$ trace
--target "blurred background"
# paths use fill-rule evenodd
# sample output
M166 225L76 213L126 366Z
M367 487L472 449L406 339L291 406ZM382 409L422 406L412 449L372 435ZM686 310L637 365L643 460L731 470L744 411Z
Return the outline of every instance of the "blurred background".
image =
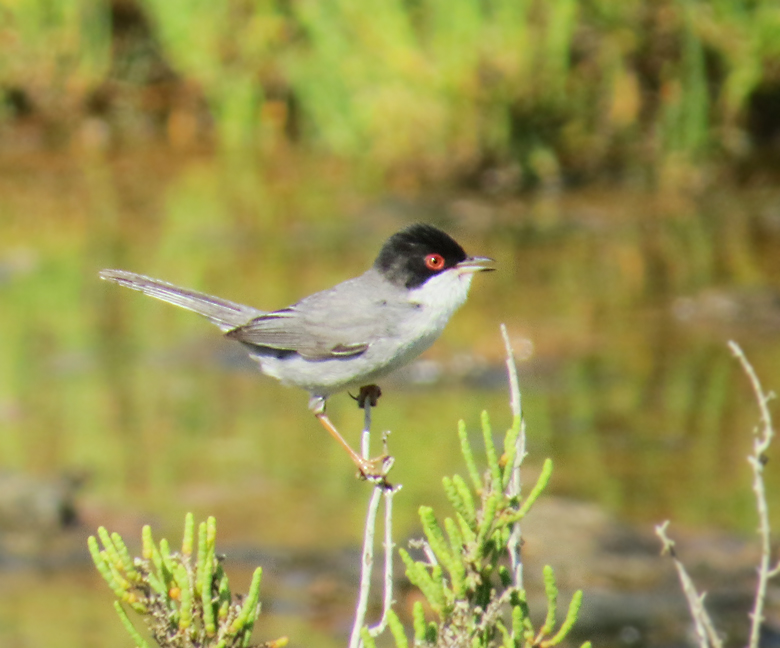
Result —
M730 338L741 343L767 390L780 388L780 11L777 0L362 0L225 0L0 0L0 645L26 648L131 645L111 607L111 595L90 564L84 539L100 524L120 532L136 548L144 522L177 543L185 512L217 516L227 571L240 592L258 563L266 570L256 641L289 634L293 646L343 647L351 624L368 487L306 409L307 395L262 377L212 326L193 315L97 280L101 267L125 268L263 308L278 308L367 269L386 237L412 221L428 221L449 231L471 253L495 257L499 272L476 277L468 303L422 360L386 381L374 428L392 430L398 544L421 534L416 511L424 503L446 511L440 477L464 471L455 429L461 417L476 433L481 409L490 411L498 437L510 422L499 322L505 322L517 352L529 440L528 481L547 455L556 463L549 495L525 523L527 580L538 585L543 564L556 566L564 593L585 589L581 636L611 646L680 646L689 639L686 612L670 562L660 559L651 526L667 518L725 633L743 638L754 578L756 513L746 458L759 415L747 381L725 345ZM330 416L356 447L362 417L349 396L331 399ZM767 472L770 513L780 529L780 482L773 450ZM399 575L398 608L403 617L412 604ZM780 622L776 592L769 621Z

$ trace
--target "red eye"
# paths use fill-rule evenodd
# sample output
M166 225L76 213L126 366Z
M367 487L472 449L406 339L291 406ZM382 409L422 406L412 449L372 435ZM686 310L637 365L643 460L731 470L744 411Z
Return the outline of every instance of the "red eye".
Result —
M445 262L441 254L434 253L426 256L425 260L425 264L427 268L434 271L438 271L444 268Z

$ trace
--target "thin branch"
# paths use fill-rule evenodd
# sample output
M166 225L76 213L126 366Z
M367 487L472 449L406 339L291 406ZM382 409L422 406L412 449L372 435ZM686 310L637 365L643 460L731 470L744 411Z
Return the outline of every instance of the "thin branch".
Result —
M439 564L437 559L433 551L428 543L425 539L419 538L421 539L409 539L408 544L411 548L420 549L422 550L426 557L428 566L432 567Z
M368 630L372 636L377 636L383 632L387 626L389 613L392 608L394 602L393 595L393 554L395 545L392 536L392 505L394 496L401 487L400 485L393 488L386 488L384 493L385 497L385 529L384 550L385 554L384 567L384 587L383 610L380 622Z
M505 347L507 358L506 363L508 374L510 390L510 408L514 417L521 417L522 413L520 392L519 387L519 382L514 354L505 324L501 323L500 328Z
M392 504L394 495L401 489L400 485L392 486L383 481L375 484L369 501L364 534L361 565L361 574L355 618L350 638L349 648L358 648L362 647L361 631L364 626L369 597L374 560L374 540L377 514L382 493L385 497L384 543L384 580L383 613L378 624L368 630L374 636L381 634L387 626L389 613L393 604L393 551L395 546L392 537ZM370 458L371 403L367 399L364 403L364 424L361 439L361 450L363 458ZM389 431L383 435L383 451L387 456L387 438ZM390 469L391 464L386 466L386 470Z
M761 384L752 366L737 343L729 340L728 345L733 354L740 362L746 375L750 381L759 407L762 425L760 430L761 436L757 439L759 451L764 452L768 449L775 434L772 423L771 415L767 404L776 397L773 392L764 394Z
M381 484L376 484L373 489L369 503L365 525L363 547L361 557L361 576L355 618L350 638L349 648L358 648L361 644L360 632L364 625L370 589L373 564L373 555L376 518L383 488ZM367 400L364 404L364 424L361 439L361 450L363 458L369 459L370 453L371 403Z
M773 439L775 433L768 404L774 397L774 393L765 394L758 378L752 366L737 343L729 341L728 345L733 354L739 361L751 384L760 412L760 427L754 431L753 451L748 460L753 472L753 490L755 494L759 524L758 531L760 539L761 553L758 571L758 579L753 609L750 615L751 621L749 648L758 648L761 624L764 620L764 609L768 580L778 573L778 567L771 567L771 530L763 474L766 461L766 453Z
M370 499L366 520L362 555L361 566L361 576L355 618L350 638L349 648L359 648L361 641L360 633L364 625L370 589L373 560L374 537L377 512L383 489L382 485L375 485Z
M506 492L509 497L519 497L521 492L521 466L526 455L526 435L525 422L522 416L521 400L517 370L514 354L506 327L502 322L500 327L506 353L506 364L509 382L510 398L510 406L513 417L513 425L519 425L519 433L517 437L514 464L511 479ZM508 549L513 577L513 583L516 588L523 589L523 567L520 554L522 539L521 529L519 521L514 524L508 543Z
M669 521L655 527L655 531L663 543L663 552L669 554L673 561L694 622L698 645L702 648L722 648L722 641L718 636L711 619L704 606L705 593L699 594L696 589L682 562L678 558L675 551L673 542L666 533Z

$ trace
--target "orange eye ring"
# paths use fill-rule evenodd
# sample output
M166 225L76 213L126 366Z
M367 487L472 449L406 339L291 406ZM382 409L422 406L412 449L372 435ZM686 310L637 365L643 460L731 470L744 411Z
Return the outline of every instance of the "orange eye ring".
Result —
M425 264L428 269L434 271L438 271L444 269L445 262L443 256L437 253L426 255L425 260Z

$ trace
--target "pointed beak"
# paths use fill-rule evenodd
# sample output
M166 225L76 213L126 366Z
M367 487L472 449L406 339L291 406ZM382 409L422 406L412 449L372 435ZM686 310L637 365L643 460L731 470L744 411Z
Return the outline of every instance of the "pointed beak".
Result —
M486 257L475 257L477 256L467 258L455 266L459 274L472 273L495 270L493 259Z

